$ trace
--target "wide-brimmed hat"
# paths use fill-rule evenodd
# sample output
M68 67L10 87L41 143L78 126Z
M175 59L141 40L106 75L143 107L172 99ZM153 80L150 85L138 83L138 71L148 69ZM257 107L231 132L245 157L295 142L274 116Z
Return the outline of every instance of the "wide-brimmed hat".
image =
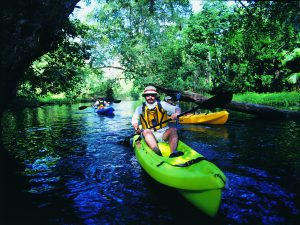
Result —
M144 97L149 94L159 95L158 94L158 93L155 87L153 86L147 86L144 90L143 94L141 95Z

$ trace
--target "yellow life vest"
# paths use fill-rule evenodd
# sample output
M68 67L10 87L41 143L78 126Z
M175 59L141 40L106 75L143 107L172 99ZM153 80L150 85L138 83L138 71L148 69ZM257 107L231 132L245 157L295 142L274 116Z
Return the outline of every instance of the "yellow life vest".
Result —
M105 107L105 105L104 101L99 101L98 109L101 109Z
M159 101L158 100L157 104L154 109L149 109L147 105L144 103L143 102L142 114L140 115L140 119L142 126L143 129L147 129L154 125L161 124L154 128L154 130L160 129L168 125L166 123L160 124L163 121L166 121L168 118L167 113L162 107Z

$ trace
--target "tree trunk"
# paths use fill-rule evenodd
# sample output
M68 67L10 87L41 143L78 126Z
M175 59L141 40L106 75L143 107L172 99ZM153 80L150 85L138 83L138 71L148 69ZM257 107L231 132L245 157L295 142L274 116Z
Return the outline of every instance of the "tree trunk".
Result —
M1 15L1 39L0 43L1 59L0 94L1 98L0 105L0 118L2 115L3 111L16 94L16 89L19 81L33 61L44 54L56 48L60 40L61 31L68 23L68 16L73 11L75 6L79 0L55 0L51 1L43 0L33 0L29 1L15 0L3 1L0 9Z
M251 114L271 118L269 117L275 118L298 119L300 119L300 112L296 111L282 110L272 107L264 105L244 103L240 102L232 101L231 102L222 107L222 108ZM182 101L189 102L195 102L196 104L200 104L209 98L196 93L185 91L181 91L165 88L161 86L153 84L150 84L157 88L159 92L163 92L171 96L175 99L176 99L176 94L179 93L181 94L180 100Z

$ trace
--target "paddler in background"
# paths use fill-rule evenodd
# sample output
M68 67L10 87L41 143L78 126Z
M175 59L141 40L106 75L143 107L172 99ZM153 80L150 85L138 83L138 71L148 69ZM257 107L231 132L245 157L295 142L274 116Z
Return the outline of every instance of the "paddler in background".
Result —
M97 100L94 104L93 107L99 109L101 109L105 107L106 103L104 99L100 97L99 96Z
M172 97L170 96L166 96L164 99L165 102L171 105L175 106L176 105Z
M167 95L164 99L164 101L168 104L175 106L178 106L176 107L180 108L179 103L180 94L177 94L177 102L176 104L173 98L174 97L168 96ZM176 127L178 127L178 119L176 119ZM169 112L168 115L169 116L170 116Z
M177 151L178 139L177 129L174 127L169 127L167 123L159 123L168 119L168 112L171 118L175 120L182 110L177 106L171 105L163 101L161 103L158 99L158 92L154 86L147 86L144 90L142 95L146 101L141 105L137 107L133 115L132 120L132 124L135 130L135 134L141 134L150 148L157 154L161 156L162 155L160 150L158 147L157 142L168 142L170 146L171 152L170 157L176 157L184 154L183 152ZM150 127L156 125L158 125L153 129L149 129ZM143 126L141 131L139 127L140 123Z

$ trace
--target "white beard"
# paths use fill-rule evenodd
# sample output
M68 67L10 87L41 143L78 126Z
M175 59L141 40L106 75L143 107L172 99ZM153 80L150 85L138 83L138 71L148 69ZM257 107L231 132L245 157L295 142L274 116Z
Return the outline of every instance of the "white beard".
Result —
M155 108L157 104L157 102L156 100L153 104L149 104L146 100L146 106L149 107L147 108L151 110Z

